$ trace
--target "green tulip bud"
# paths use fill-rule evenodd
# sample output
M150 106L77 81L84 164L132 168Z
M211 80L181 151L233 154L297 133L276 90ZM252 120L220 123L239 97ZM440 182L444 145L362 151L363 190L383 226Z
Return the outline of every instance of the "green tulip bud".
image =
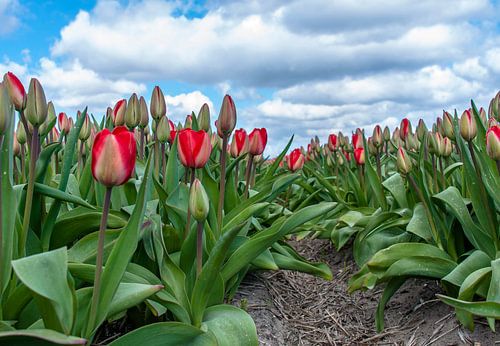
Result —
M496 95L490 102L488 112L489 117L497 119L497 121L500 121L500 90Z
M206 131L207 133L210 129L210 112L209 107L207 103L204 103L199 111L197 119L198 123L200 129Z
M168 119L166 116L162 116L164 117L161 117L158 123L158 125L156 129L156 132L158 140L162 143L166 143L170 138L170 130L169 126Z
M125 113L125 122L127 126L129 129L133 129L138 126L139 123L141 119L140 108L139 101L136 93L133 93L129 99Z
M410 158L402 147L399 147L397 155L397 159L396 163L397 167L401 174L406 175L412 170L412 163Z
M26 143L27 139L25 129L20 120L17 125L16 133L16 137L18 141L21 145L24 145Z
M38 127L43 124L47 116L47 104L44 91L40 83L36 78L32 78L30 82L27 98L25 114L27 119L34 127Z
M148 115L148 111L146 102L143 96L141 96L139 100L139 108L140 118L139 127L143 129L147 127L149 119Z
M472 115L471 111L469 110L465 110L462 115L460 119L460 131L462 136L466 141L470 141L476 137L477 131L477 125L475 119Z
M14 116L13 112L14 110L13 106L11 103L10 99L5 83L0 83L0 136L3 136L9 129L12 120Z
M54 106L52 101L48 101L50 102L47 105L47 117L44 122L44 123L40 125L40 135L44 136L48 134L51 131L55 124L57 120Z
M443 119L442 123L444 136L448 137L450 139L455 139L454 128L453 123L453 119L450 113L446 111L443 111Z
M166 115L167 108L166 105L165 98L163 93L159 86L155 86L155 87L152 94L150 104L150 113L154 120L159 120L162 116Z
M205 221L208 215L209 209L209 200L205 190L199 179L196 178L193 183L191 187L189 199L189 209L193 218L199 222Z
M416 131L419 141L421 141L424 139L425 135L427 132L428 131L424 121L422 120L424 119L420 119L418 123Z

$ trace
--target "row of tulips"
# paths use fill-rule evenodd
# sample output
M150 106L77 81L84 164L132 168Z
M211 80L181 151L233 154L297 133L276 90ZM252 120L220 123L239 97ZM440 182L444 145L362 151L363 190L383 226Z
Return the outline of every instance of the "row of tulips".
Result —
M377 329L383 330L384 306L409 277L418 277L438 279L445 293L437 297L455 308L458 320L469 329L474 329L473 315L486 317L491 329L495 331L495 320L500 319L500 153L500 91L490 102L488 113L482 108L478 110L474 103L459 116L445 111L428 130L423 120L419 121L414 133L410 121L406 118L391 132L388 127L375 126L372 136L367 137L363 130L357 129L350 139L341 133L331 134L323 146L316 136L307 147L294 150L287 159L287 167L291 172L303 166L303 178L294 185L294 193L288 196L286 206L290 211L325 201L337 202L337 206L310 230L298 233L300 238L310 236L331 239L338 250L350 243L359 270L349 281L349 291L372 289L380 285L384 287L375 318Z
M338 205L334 202L324 202L311 206L284 208L280 197L300 181L301 175L297 172L306 159L297 149L287 158L293 172L278 168L294 138L272 164L262 159L267 142L267 129L255 129L248 134L244 129L235 130L237 119L235 104L230 96L225 96L213 132L208 104L202 105L198 114L188 115L184 124L174 124L168 117L164 95L159 87L154 88L149 105L142 96L133 95L127 100L120 100L98 120L85 109L73 119L65 113L56 114L54 104L47 102L41 84L33 78L27 93L16 76L8 72L0 86L0 344L90 344L99 339L108 322L125 318L133 327L132 331L114 340L105 340L114 345L141 343L152 345L202 344L207 345L258 345L254 321L246 312L225 302L231 299L246 274L253 270L297 270L330 279L332 274L326 265L307 261L283 240L291 234L313 229L320 218ZM20 121L15 124L15 111Z

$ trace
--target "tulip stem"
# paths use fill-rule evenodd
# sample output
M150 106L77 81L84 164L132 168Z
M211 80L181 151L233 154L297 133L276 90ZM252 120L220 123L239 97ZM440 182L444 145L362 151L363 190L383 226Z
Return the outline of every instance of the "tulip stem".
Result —
M432 155L432 162L433 174L433 178L434 192L439 191L441 191L440 190L437 179L437 174L436 159L435 155Z
M99 301L101 282L101 278L103 263L104 244L105 234L109 212L112 187L106 187L106 189L100 225L98 237L98 244L96 262L94 283L92 299L90 312L89 319L89 323L87 327L87 337L90 337L93 332L96 321L97 315L97 310Z
M443 166L443 160L441 156L439 159L439 163L441 174L441 178L443 189L447 188L446 187L445 176Z
M500 174L500 160L496 160L496 164L498 172L499 176Z
M20 164L21 175L21 179L19 179L19 183L21 183L25 181L25 147L23 143L21 146L20 144L21 149Z
M156 177L158 178L159 174L159 163L160 165L159 157L160 153L159 152L159 146L157 134L158 127L158 123L159 122L155 121L155 126L156 130L154 132L154 164Z
M188 235L190 230L191 212L189 206L188 205L187 214L186 226L184 236L184 240L186 239ZM191 175L189 191L189 195L191 195L191 192L194 181L196 175L195 172L195 168L192 168L191 171ZM187 170L186 168L186 172L189 172L188 168Z
M219 196L219 200L217 214L217 220L219 231L222 227L222 217L224 201L225 188L226 176L226 161L227 151L228 135L225 133L223 133L221 155L220 163L221 167L220 183Z
M379 178L382 182L381 164L380 155L380 151L377 147L376 159L377 173L379 177Z
M161 153L161 158L162 158L161 162L162 172L163 181L163 185L165 188L167 183L166 174L166 160L165 149L165 145L163 142L161 145L160 143Z
M144 128L141 127L140 130L140 159L143 160L144 156Z
M83 160L83 155L84 143L81 139L80 142L80 146L78 156L78 171L80 174L81 175L82 168Z
M238 187L239 171L239 160L236 164L234 170L235 168L235 187L236 191L238 191Z
M28 143L31 143L32 137L30 130L29 132L29 127L25 117L24 112L22 109L20 112L19 110L20 119L23 125L27 138Z
M37 154L39 142L38 137L38 128L36 125L33 129L33 132L31 140L30 165L29 170L29 176L27 189L25 201L25 207L23 219L23 224L18 245L18 256L23 258L24 254L29 227L32 206L35 177L35 170L37 158Z
M203 232L204 222L198 221L197 226L197 256L196 277L198 278L200 275L202 270L203 260Z
M3 208L2 193L0 193L0 260L3 260ZM0 263L0 298L3 290L3 280L2 282L3 274L3 267ZM3 173L2 156L0 156L0 189L2 189L3 188L2 183ZM0 135L0 152L3 152L4 134ZM0 305L0 320L2 317L1 302ZM15 161L15 156L14 158L14 163Z
M250 180L250 176L253 160L253 155L249 153L248 160L245 175L245 179L246 183L244 193L244 198L248 198L248 192Z

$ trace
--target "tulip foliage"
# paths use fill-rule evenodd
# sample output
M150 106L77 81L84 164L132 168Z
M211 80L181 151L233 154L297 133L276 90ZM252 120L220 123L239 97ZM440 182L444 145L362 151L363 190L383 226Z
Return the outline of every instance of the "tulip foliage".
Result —
M375 318L377 329L382 330L384 326L384 306L409 277L422 277L440 280L444 293L437 297L456 309L456 317L465 326L473 330L474 324L473 315L486 317L491 329L495 330L495 320L500 319L500 214L499 107L500 93L490 103L488 120L483 109L478 110L474 103L461 116L445 112L429 132L421 120L413 133L410 120L404 119L391 135L388 128L375 127L372 137L366 138L365 131L358 129L352 136L352 141L341 133L330 135L327 143L322 147L317 139L312 139L307 151L302 150L306 157L303 176L294 186L295 190L286 198L286 206L291 211L326 201L338 203L333 211L310 229L299 233L300 238L309 236L331 239L337 250L351 243L354 257L360 269L349 281L349 291L372 289L380 285L384 287ZM288 169L294 170L293 160L288 160Z
M309 262L283 240L291 234L313 230L325 215L333 217L338 213L339 202L323 201L314 205L307 202L292 207L284 198L304 183L300 172L306 157L296 151L288 162L293 166L292 172L279 168L293 139L273 163L262 158L267 142L267 129L237 130L231 140L236 123L236 108L230 96L225 96L216 127L212 130L208 105L202 105L199 113L189 115L185 125L175 125L167 116L167 107L161 88L154 88L149 108L144 98L133 94L128 101L123 98L101 116L95 116L85 109L74 118L64 112L56 116L54 104L47 103L40 81L32 79L28 92L13 74L7 73L0 87L0 221L0 344L92 344L108 322L125 318L134 326L132 331L112 341L112 345L128 345L141 342L150 345L202 344L207 345L258 345L254 321L244 310L225 304L236 292L240 283L249 271L286 269L302 271L328 279L333 275L325 264ZM15 111L20 118L16 126Z

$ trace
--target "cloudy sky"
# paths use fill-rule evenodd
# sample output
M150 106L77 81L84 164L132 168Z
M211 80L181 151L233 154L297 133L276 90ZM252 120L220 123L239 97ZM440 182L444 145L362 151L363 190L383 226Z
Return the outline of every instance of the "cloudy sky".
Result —
M423 117L429 125L444 109L464 110L471 98L484 107L500 87L500 5L498 1L478 0L315 0L169 1L33 1L0 0L0 72L14 71L27 86L30 77L39 77L49 99L53 100L57 110L72 114L87 105L96 116L102 114L106 107L135 92L149 99L154 85L160 85L167 96L168 116L179 122L192 110L198 111L203 102L209 102L213 119L217 116L223 95L227 92L234 97L238 112L238 127L267 127L269 132L268 154L275 155L292 134L296 135L295 145L305 144L311 136L318 135L323 141L330 132L341 130L348 133L357 127L372 128L374 124L396 126L404 115L414 121Z

